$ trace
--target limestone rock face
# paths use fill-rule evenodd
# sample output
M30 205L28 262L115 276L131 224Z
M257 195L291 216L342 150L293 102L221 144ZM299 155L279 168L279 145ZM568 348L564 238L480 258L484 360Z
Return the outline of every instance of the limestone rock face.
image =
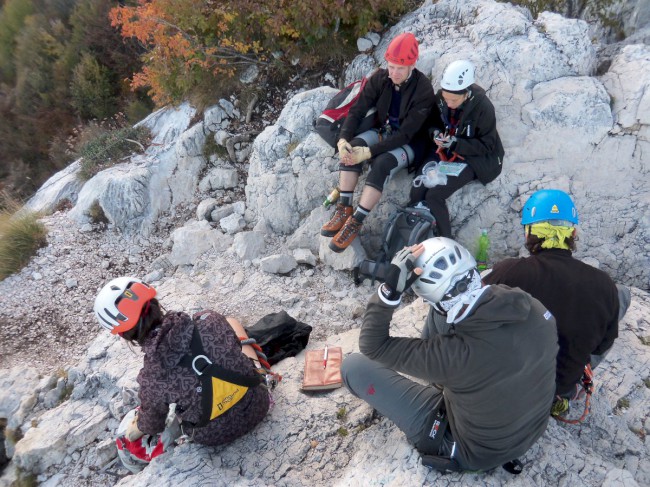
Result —
M527 11L504 4L484 0L444 1L426 4L410 14L385 35L372 56L360 55L349 67L346 82L367 74L370 64L381 65L387 44L398 32L412 31L420 41L418 68L431 77L436 90L447 63L462 57L471 59L477 67L477 83L485 88L496 110L498 129L506 150L502 175L485 187L475 181L448 198L454 237L473 251L481 229L486 228L492 241L491 261L522 252L521 206L534 191L547 187L569 191L576 203L580 216L578 257L592 260L616 279L644 287L650 280L650 269L647 265L648 221L648 170L642 159L648 152L650 73L648 66L650 48L646 45L627 46L613 61L609 72L599 78L594 76L597 59L585 22L545 12L533 20ZM314 226L312 211L338 182L337 160L332 150L315 142L311 134L300 140L300 130L286 131L289 115L294 126L301 120L309 125L327 99L313 90L290 101L286 113L255 142L247 189L248 208L256 218L264 218L276 232L300 235L300 246L315 248L315 243L307 244L303 224L313 233ZM412 176L401 173L386 186L379 205L371 212L361 232L361 243L372 257L377 251L384 223L397 206L406 204ZM289 157L277 152L281 140L298 144ZM358 199L364 179L356 186ZM304 104L304 111L296 110L296 103ZM301 193L301 187L309 187L309 192Z

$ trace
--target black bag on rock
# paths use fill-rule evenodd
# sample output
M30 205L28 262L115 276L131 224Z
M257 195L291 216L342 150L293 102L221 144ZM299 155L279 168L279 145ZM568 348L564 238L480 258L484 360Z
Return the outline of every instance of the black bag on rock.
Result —
M255 325L245 329L249 337L255 339L257 344L261 347L267 358L270 365L274 365L285 358L294 356L301 352L307 345L312 328L311 326L298 321L289 315L284 310L280 312L269 314L260 319Z

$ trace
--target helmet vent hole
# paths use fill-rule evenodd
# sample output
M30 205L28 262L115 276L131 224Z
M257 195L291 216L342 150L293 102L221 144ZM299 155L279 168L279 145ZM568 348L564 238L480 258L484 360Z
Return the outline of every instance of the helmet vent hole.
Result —
M420 281L424 283L429 284L435 285L436 283L436 282L430 279L426 278L420 278Z
M431 271L428 276L434 279L442 279L442 275L439 273L435 271Z
M441 257L437 259L433 265L436 268L442 270L446 270L448 267L448 265L445 259Z
M456 264L456 256L452 254L449 257L451 264L454 265Z

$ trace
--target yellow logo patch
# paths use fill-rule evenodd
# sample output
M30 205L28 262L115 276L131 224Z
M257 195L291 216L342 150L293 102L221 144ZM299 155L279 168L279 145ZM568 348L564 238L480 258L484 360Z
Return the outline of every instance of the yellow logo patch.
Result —
M559 213L559 209L558 209L557 205L554 204L551 209L551 213L555 213L553 214Z
M212 387L213 391L212 400L212 409L210 419L212 419L224 413L242 399L249 388L212 377Z

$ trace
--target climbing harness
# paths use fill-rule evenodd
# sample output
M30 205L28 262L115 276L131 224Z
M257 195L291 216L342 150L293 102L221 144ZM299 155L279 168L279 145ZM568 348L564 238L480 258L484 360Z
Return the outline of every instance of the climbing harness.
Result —
M202 416L196 423L192 423L191 427L201 427L206 425L213 419L226 412L244 397L249 388L253 388L265 382L263 375L248 376L222 367L214 363L206 356L197 326L194 326L190 347L191 352L183 357L178 364L190 368L199 378L201 385L197 390L201 393L202 401Z
M586 418L590 411L590 403L593 390L593 372L590 364L586 364L582 378L582 387L585 394L585 407L582 415L577 419L568 419L560 415L568 410L568 401L563 398L557 397L556 405L560 400L563 407L552 410L551 415L557 420L569 424L577 424L582 422Z

